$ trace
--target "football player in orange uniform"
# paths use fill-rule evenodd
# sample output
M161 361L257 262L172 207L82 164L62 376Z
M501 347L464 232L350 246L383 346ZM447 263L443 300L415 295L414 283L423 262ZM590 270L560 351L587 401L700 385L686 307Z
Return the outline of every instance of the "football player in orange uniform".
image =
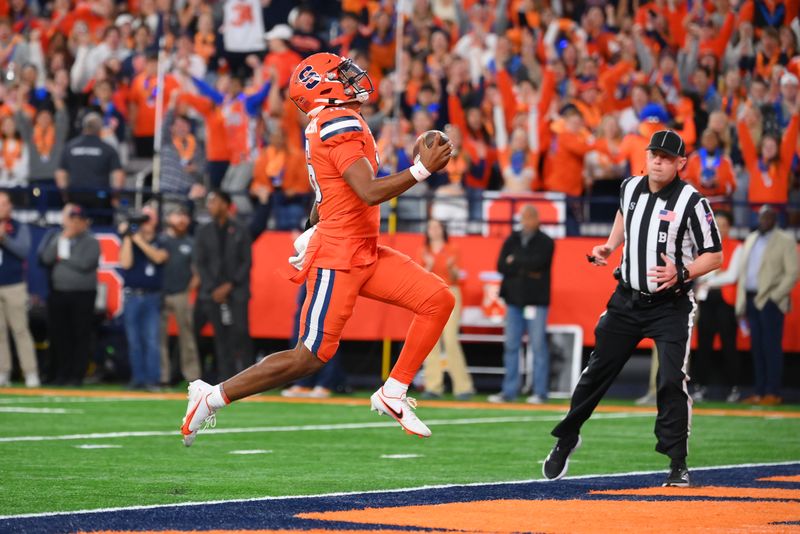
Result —
M309 179L317 195L311 218L312 227L295 242L298 255L289 260L295 270L291 278L298 283L305 282L309 291L301 313L300 339L294 349L273 354L216 387L198 380L189 384L189 402L181 430L185 445L190 447L204 422L212 422L216 411L232 401L277 387L319 370L336 353L343 328L350 317L358 295L407 308L415 314L399 358L386 382L371 398L371 410L393 417L409 433L428 438L432 432L416 417L414 400L406 396L408 386L441 334L454 306L454 298L446 283L417 264L407 256L378 243L380 217L379 204L397 196L446 166L454 148L449 142L440 145L438 137L430 148L421 142L419 157L413 166L393 175L377 179L375 175L379 165L376 142L358 111L374 88L367 74L350 60L330 53L319 53L309 57L296 68L290 80L289 97L311 119L305 133Z

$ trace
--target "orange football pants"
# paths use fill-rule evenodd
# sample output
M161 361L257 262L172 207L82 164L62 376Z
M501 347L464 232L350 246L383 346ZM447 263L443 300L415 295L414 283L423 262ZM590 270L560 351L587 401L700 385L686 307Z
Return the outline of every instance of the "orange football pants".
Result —
M414 317L398 360L393 368L390 376L405 384L410 384L425 359L438 340L455 304L454 296L442 279L425 270L406 255L387 247L378 246L378 260L369 265L356 267L346 271L311 267L306 283L308 291L301 313L300 322L300 339L308 349L322 361L327 362L335 353L338 348L344 326L352 314L357 295L405 308L414 312Z

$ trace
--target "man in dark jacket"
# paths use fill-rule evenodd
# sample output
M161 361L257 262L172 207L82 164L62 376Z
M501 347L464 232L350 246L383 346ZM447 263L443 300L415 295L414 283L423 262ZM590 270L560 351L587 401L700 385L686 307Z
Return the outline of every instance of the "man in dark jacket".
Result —
M213 220L199 228L196 233L194 263L200 282L197 305L201 306L214 327L218 380L222 381L232 376L239 370L253 364L252 343L249 334L248 306L250 295L251 241L247 229L230 217L231 198L226 192L212 191L207 198L207 208Z
M519 365L521 340L526 327L534 358L534 394L527 399L529 403L538 404L547 401L549 380L549 355L546 336L547 316L550 302L551 268L554 249L554 241L539 229L539 213L533 205L526 205L521 211L521 231L512 233L504 243L498 261L498 271L504 275L500 293L507 305L504 351L505 376L501 393L489 396L489 402L506 402L514 400L519 393L520 383Z

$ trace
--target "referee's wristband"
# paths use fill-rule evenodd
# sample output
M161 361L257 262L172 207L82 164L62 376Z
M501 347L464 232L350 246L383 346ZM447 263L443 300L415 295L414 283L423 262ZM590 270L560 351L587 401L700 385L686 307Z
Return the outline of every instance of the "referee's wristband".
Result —
M421 182L428 178L432 173L426 169L420 160L417 160L409 169L409 170L416 181Z

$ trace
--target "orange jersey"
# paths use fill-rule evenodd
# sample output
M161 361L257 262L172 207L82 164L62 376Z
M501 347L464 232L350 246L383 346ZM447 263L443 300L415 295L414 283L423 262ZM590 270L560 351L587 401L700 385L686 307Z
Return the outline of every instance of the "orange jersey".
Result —
M133 135L140 137L144 137L153 136L155 132L156 96L159 92L156 87L157 83L157 77L148 77L145 73L141 73L134 78L129 96L130 101L137 106L136 122L133 126ZM168 75L164 77L164 89L160 93L165 101L165 107L172 91L178 88L179 84L174 77Z
M766 163L759 156L749 130L743 121L739 121L737 128L741 151L745 164L750 176L748 195L749 202L758 204L763 203L784 203L788 202L789 178L791 170L791 161L793 157L798 137L798 115L793 115L789 125L782 137L778 161Z
M736 181L731 160L722 154L703 155L702 150L698 150L689 157L684 174L684 179L696 187L701 194L707 197L732 195L736 188Z
M230 161L233 166L249 160L252 146L250 135L250 118L246 110L243 97L239 96L231 99L227 97L221 107L221 112L224 119L225 129L225 134L228 140L228 145L230 149Z
M561 192L571 196L579 196L583 193L584 183L584 156L594 147L586 141L586 136L569 132L561 132L555 136L548 155L544 179L545 190L550 191Z
M320 218L316 234L308 248L318 245L312 266L322 268L346 270L356 266L368 265L377 259L377 238L379 234L380 218L380 206L370 206L363 202L345 181L342 175L350 166L361 158L366 158L376 174L379 166L377 145L366 123L356 111L342 107L324 108L306 127L306 154L309 178L316 195L317 210Z
M206 134L206 154L208 161L230 161L230 151L228 145L228 140L225 129L225 121L221 111L210 99L202 96L188 93L181 93L178 98L178 102L187 104L197 111L203 118L205 122Z

